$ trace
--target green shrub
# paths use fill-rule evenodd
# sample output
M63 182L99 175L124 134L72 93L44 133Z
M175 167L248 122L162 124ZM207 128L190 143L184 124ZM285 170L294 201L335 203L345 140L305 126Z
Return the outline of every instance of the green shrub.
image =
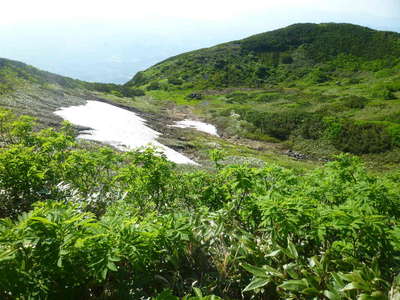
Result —
M278 139L282 140L286 140L294 130L300 128L304 120L311 116L311 114L306 112L299 111L293 110L294 111L278 112L274 113L251 110L242 109L237 111L243 119L251 123L263 133Z
M392 141L392 144L398 147L400 147L400 125L398 124L391 124L387 125L387 131L391 137Z
M139 72L135 74L135 75L129 83L131 83L136 86L140 86L145 84L149 81L148 80L144 72Z
M228 103L244 103L250 100L251 98L252 97L248 94L243 92L233 92L235 93L231 93L226 96L227 100L225 101Z
M323 121L323 115L315 113L306 117L303 121L300 127L300 135L306 139L311 139L315 140L321 138L324 134L326 128L326 124Z
M391 100L396 99L392 89L387 85L380 85L373 88L372 88L371 92L371 96L374 97L385 100Z
M293 63L293 59L290 55L286 54L288 55L282 55L281 58L281 62L284 64L289 64Z
M145 95L145 91L141 89L130 89L129 92L129 96L143 96Z
M347 107L354 109L363 109L368 101L366 98L352 95L353 96L348 96L342 99L343 104Z
M328 125L327 131L329 134L332 144L339 150L355 154L363 154L384 152L392 148L392 138L386 129L386 126L382 124L362 122L358 122L350 120L342 120L338 122L333 122Z
M264 66L261 66L256 69L256 74L257 78L264 79L270 75L269 70L269 68Z
M256 168L241 164L223 164L224 154L220 151L211 151L211 159L215 165L211 172L192 168L184 172L152 149L121 154L110 149L91 150L77 149L69 125L60 131L49 129L34 132L31 118L15 116L8 111L0 110L0 208L4 218L0 218L0 295L1 299L207 299L326 299L386 299L398 293L400 261L400 175L377 176L365 169L358 158L348 155L340 155L324 166L302 172L269 164ZM293 125L314 128L323 120L326 138L356 150L376 150L363 143L369 139L378 146L382 144L382 129L392 138L399 137L400 126L387 122L355 122L296 111L286 120L284 114L242 111L255 122L267 121L266 117L275 117L275 121L264 124L266 129L274 129L279 125L290 131ZM230 119L241 128L251 125L230 112ZM350 136L357 138L359 145Z
M113 89L110 93L115 96L119 97L123 97L123 95L120 91L114 90Z
M389 68L385 68L387 69L383 69L376 72L375 75L378 78L383 78L388 77L394 75L395 75L396 71L393 67L393 69Z
M281 96L282 98L281 94L277 93L260 93L262 94L258 94L255 98L255 101L258 102L262 103L266 103L278 100Z
M400 111L396 112L394 112L390 114L385 117L385 121L387 121L395 123L400 124Z
M152 82L148 85L146 89L149 91L154 90L159 90L161 87L160 83L158 81L154 81Z
M306 80L309 82L314 84L323 83L330 80L330 78L327 73L320 69L314 69L306 76Z
M182 80L178 78L168 78L168 83L174 85L181 85L183 84L183 80Z

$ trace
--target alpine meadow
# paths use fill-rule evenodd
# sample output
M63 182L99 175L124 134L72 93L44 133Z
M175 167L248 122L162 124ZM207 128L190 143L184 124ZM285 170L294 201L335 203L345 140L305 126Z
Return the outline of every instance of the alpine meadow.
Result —
M88 82L43 71L24 63L0 58L0 299L143 299L160 300L319 299L400 300L400 33L376 30L347 23L298 23L279 29L171 57L137 73L125 84ZM102 143L95 128L81 123L64 121L56 112L66 107L82 107L89 101L106 103L136 115L156 138L162 148L152 145L132 149L124 140L116 147L115 139ZM174 163L166 157L169 150L183 154L192 164ZM98 116L110 131L113 120ZM198 122L199 126L177 126L184 121ZM215 133L197 129L215 125Z

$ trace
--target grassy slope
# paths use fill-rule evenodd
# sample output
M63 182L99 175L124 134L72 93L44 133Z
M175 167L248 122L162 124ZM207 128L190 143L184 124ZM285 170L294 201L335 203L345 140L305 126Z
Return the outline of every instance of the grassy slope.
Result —
M44 125L57 125L61 120L51 112L63 106L83 104L88 99L92 98L91 94L85 87L83 82L54 74L39 70L33 67L20 62L4 59L0 59L0 106L9 108L21 114L27 114L36 117Z
M21 114L27 114L38 118L41 124L54 126L60 123L60 119L52 113L58 108L65 106L84 104L86 100L102 99L106 98L104 93L114 94L113 98L116 103L126 102L123 97L125 94L129 94L131 90L127 91L121 86L113 84L91 83L73 79L44 71L38 69L32 66L16 61L0 58L0 106L9 108Z
M329 158L342 151L350 152L361 155L374 167L387 168L396 167L400 162L399 140L400 136L400 33L383 32L349 24L296 24L285 28L253 36L246 39L186 53L170 58L136 75L125 86L146 89L148 94L157 99L171 100L180 105L187 105L199 116L215 123L226 136L236 136L255 140L284 142L284 146L316 158ZM320 127L326 129L328 119L335 119L335 125L342 126L342 133L335 137L328 137L325 130L312 137L304 133L304 120L313 119L308 126L312 136ZM192 93L201 94L201 100L189 99Z
M388 130L399 142L400 107L399 34L375 31L363 27L347 24L297 24L275 31L253 36L249 38L183 54L171 58L137 75L124 86L109 84L88 83L41 71L21 63L0 59L0 104L19 112L36 116L44 124L57 125L60 120L51 113L60 106L82 104L85 100L99 98L163 117L161 122L152 122L155 129L164 132L163 142L173 148L182 150L201 160L206 160L208 150L217 147L224 149L234 162L249 156L268 161L278 160L281 165L300 167L309 167L320 159L329 159L335 154L345 151L363 155L373 168L386 169L396 167L400 162L400 150L393 137L386 138ZM177 130L164 128L167 121L187 117L204 119L217 125L224 139L215 139L189 130ZM327 137L326 120L332 118L336 121L328 124L343 127L343 132L350 132L349 136ZM303 153L311 162L297 162L283 154L289 149ZM201 94L201 99L191 99L186 96L193 93ZM308 127L304 128L304 120L312 119ZM349 119L358 124L341 124ZM146 96L130 97L141 94L146 89Z
M140 86L156 81L162 84L172 80L172 85L181 83L184 87L207 88L213 88L247 86L257 87L269 83L275 83L302 78L315 67L322 66L331 60L343 60L338 62L347 65L352 63L371 62L384 58L387 60L378 63L392 65L393 59L400 57L400 34L396 33L376 31L364 27L348 24L335 24L297 24L281 29L252 36L248 38L182 54L165 60L146 70L135 75L126 85L131 86ZM373 64L369 67L381 68L383 66ZM337 74L340 78L345 74Z
M169 101L152 100L150 96L138 97L121 97L117 85L96 84L97 90L105 89L108 93L101 92L94 90L92 84L68 78L42 71L22 63L5 59L0 59L0 106L10 109L20 114L26 114L37 118L41 127L52 126L58 126L62 120L52 113L60 107L84 104L86 100L96 99L129 108L141 113L145 119L149 120L149 125L156 130L163 133L162 142L167 145L181 151L201 162L205 168L209 168L208 151L212 149L217 145L225 150L229 157L227 162L234 162L248 156L270 161L275 161L275 154L271 152L261 153L250 148L194 131L167 127L165 124L172 124L173 120L177 117L174 111L181 111L182 116L187 114L184 108L174 105ZM299 168L309 168L310 164L302 162L293 162L284 156L277 160L283 165ZM254 163L261 163L258 159Z

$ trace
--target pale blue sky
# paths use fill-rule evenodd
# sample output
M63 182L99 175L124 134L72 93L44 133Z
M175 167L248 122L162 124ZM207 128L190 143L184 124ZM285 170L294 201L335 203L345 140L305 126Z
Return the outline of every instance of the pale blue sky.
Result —
M400 0L281 0L277 1L259 0L236 1L220 0L185 1L181 0L161 1L103 0L11 0L3 0L0 22L0 56L23 61L43 69L83 80L109 82L125 82L138 71L148 67L167 57L191 50L246 37L253 34L275 29L299 22L342 22L358 24L376 29L396 31L400 32Z

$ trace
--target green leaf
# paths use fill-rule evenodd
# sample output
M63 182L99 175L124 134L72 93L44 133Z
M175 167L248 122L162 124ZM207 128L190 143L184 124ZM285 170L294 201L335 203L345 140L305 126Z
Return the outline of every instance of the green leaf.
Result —
M288 253L291 255L288 255L292 258L298 258L298 253L296 248L294 244L289 240L288 241L288 251L289 249Z
M105 280L107 276L108 270L108 268L105 268L102 270L101 277L104 281Z
M198 298L199 297L201 300L203 297L202 293L200 289L196 287L193 287L194 292Z
M376 298L364 293L362 294L360 294L357 299L358 300L376 300L380 298Z
M57 266L61 268L62 266L62 257L61 255L58 259L57 264Z
M340 290L341 291L345 292L346 291L354 290L359 289L363 289L366 287L362 284L357 282L352 282L348 284L345 287Z
M308 283L306 279L301 279L303 280L289 280L282 283L279 287L280 288L285 289L291 291L301 291L307 288L308 288Z
M301 291L301 293L305 295L315 296L319 295L319 291L315 288L307 288Z
M267 278L269 277L267 273L267 270L263 268L257 267L251 266L253 265L246 264L242 264L242 267L248 271L249 272L258 277Z
M44 224L50 225L52 226L56 226L58 225L45 218L41 217L32 217L31 220L38 221Z
M264 265L263 267L265 270L266 271L269 273L271 273L271 274L279 277L283 277L283 274L274 268L271 267L267 265Z
M81 248L83 247L85 243L85 239L79 238L78 238L75 243L75 247L77 248Z
M107 264L108 269L112 271L116 271L118 270L115 264L111 261L110 260Z
M121 260L121 258L116 256L110 256L109 255L108 260L113 262L117 262Z
M243 291L243 292L248 291L254 290L255 289L260 288L266 285L270 282L270 279L268 278L257 278L255 279L247 285Z
M7 250L1 253L0 254L0 262L3 261L5 261L10 260L15 258L14 253L17 251L13 249L9 249L11 250Z
M342 298L341 296L337 294L327 290L326 289L323 293L325 297L326 297L331 300L341 300Z
M297 264L291 263L284 265L283 267L285 271L289 274L291 278L296 279L300 278L299 277L299 276L296 271L295 269L296 265Z
M270 253L265 256L267 257L274 257L281 253L281 250L279 249L274 251L273 251Z

